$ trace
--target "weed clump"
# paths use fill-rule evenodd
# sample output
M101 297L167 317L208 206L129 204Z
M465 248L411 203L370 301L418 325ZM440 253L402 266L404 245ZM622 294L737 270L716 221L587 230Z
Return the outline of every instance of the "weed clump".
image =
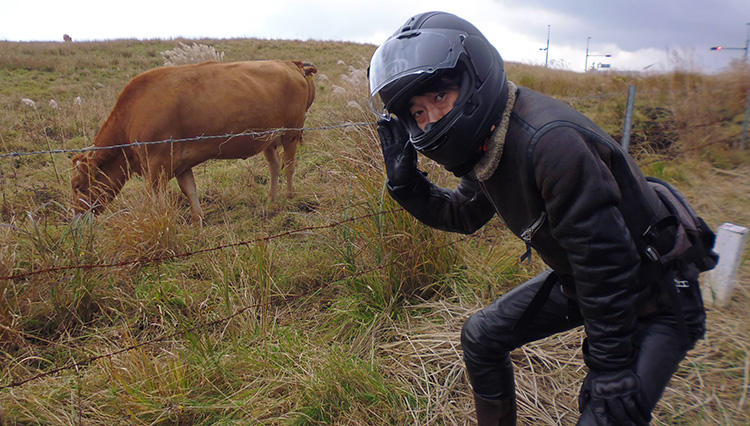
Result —
M224 52L219 52L212 46L196 43L188 44L180 42L178 47L160 52L164 60L164 66L192 64L208 61L222 62L224 56Z

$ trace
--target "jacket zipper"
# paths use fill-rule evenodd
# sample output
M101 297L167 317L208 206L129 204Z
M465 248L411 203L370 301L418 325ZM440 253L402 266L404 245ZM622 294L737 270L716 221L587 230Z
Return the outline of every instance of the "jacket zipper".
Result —
M531 242L535 234L544 223L546 219L546 212L542 211L539 217L527 228L520 234L520 237L524 242L526 246L526 251L520 258L521 263L527 259L528 259L530 263L532 253L531 250ZM498 215L502 218L502 215L497 207L494 200L486 189L485 184L481 181L477 180L477 181Z
M530 263L532 254L531 247L531 242L534 236L544 223L546 219L546 212L542 211L539 217L535 221L532 225L527 228L521 233L520 238L525 242L526 248L526 252L521 256L520 261L523 262L528 259Z
M498 215L504 220L504 219L494 200L487 190L486 187L483 182L477 179L477 182L487 198L490 202Z

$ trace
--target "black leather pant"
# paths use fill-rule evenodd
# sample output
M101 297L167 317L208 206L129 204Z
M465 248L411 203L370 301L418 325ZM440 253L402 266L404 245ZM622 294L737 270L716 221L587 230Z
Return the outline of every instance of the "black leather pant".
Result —
M461 338L467 370L474 392L486 399L503 399L515 396L513 369L509 353L522 345L584 324L577 305L562 293L559 283L554 285L549 296L537 313L522 324L516 324L543 283L553 271L546 271L515 288L469 318L463 326ZM679 320L672 308L665 307L654 314L639 319L634 339L638 350L636 372L640 378L644 399L652 410L660 398L668 382L687 352L705 332L705 313L697 280L685 288L680 288L677 296L688 333L680 332Z

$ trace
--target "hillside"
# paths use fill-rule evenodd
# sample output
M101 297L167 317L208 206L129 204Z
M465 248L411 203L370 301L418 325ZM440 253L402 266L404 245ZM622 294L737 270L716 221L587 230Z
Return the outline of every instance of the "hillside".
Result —
M0 299L0 424L468 424L473 424L473 404L461 357L459 332L467 316L545 268L536 255L530 265L517 262L525 247L496 218L473 236L452 235L426 228L404 212L384 191L384 174L373 114L368 111L366 68L375 46L340 42L235 39L227 40L128 40L82 43L0 43L0 278ZM194 168L198 192L206 217L202 226L190 220L190 206L173 179L166 193L151 193L142 179L133 179L101 215L74 218L70 214L72 150L90 145L126 83L139 73L164 64L162 53L181 42L206 44L225 54L223 60L298 59L316 64L316 99L308 113L294 180L296 195L272 204L268 199L269 169L263 157L210 161ZM574 105L616 138L621 138L628 85L637 85L637 95L631 152L646 173L678 185L714 230L725 221L750 227L750 151L738 147L750 84L750 69L740 63L725 73L709 76L683 72L641 75L572 72L506 63L509 79ZM739 275L739 286L727 307L708 307L708 333L682 364L656 408L653 424L750 424L747 395L750 378L750 249L746 247ZM575 330L527 346L513 353L522 424L576 424L578 388L585 373L580 350L582 331ZM457 180L421 157L420 164L437 184L452 186Z

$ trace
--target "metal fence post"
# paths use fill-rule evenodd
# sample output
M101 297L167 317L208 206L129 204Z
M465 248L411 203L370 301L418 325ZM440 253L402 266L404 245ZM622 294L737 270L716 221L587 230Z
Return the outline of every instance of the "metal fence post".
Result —
M739 144L739 149L746 149L746 144L748 132L748 128L750 120L750 90L748 90L746 102L746 107L744 123L742 133Z
M635 85L630 85L628 89L628 96L626 110L625 120L624 124L623 135L621 143L624 151L628 152L630 140L632 123L634 103L635 99L636 87Z

